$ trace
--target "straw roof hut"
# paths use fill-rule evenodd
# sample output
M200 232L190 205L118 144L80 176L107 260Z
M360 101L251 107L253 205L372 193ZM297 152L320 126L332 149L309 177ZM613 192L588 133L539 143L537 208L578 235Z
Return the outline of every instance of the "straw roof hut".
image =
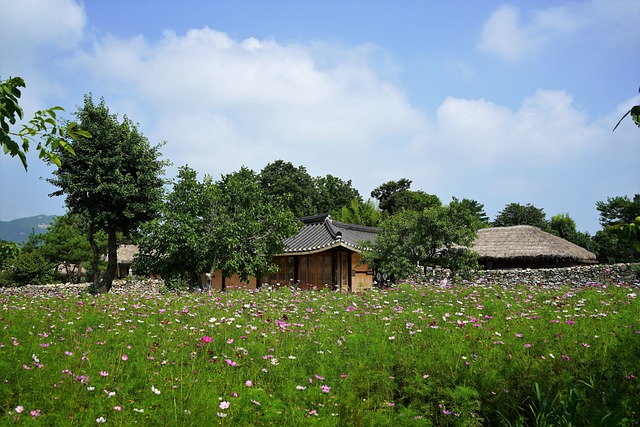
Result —
M537 227L526 225L486 228L478 231L477 238L473 247L474 251L478 253L480 264L489 269L504 268L530 268L559 267L598 263L595 254L581 247L566 240L544 231Z

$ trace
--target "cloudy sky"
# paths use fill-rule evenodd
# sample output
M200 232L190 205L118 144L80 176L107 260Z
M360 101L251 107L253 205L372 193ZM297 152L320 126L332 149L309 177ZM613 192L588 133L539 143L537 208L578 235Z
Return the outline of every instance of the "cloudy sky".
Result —
M509 203L534 204L548 214L569 213L583 232L600 230L595 202L611 196L640 194L640 131L627 119L614 133L611 128L630 107L640 102L640 0L561 1L423 0L225 1L115 0L0 0L0 79L21 75L28 83L21 100L26 113L59 104L70 114L76 111L86 93L105 100L112 113L131 118L154 145L166 140L162 156L173 163L166 176L173 177L178 166L187 165L216 179L245 165L257 171L278 158L306 168L312 177L330 174L351 181L365 199L381 183L402 178L413 180L412 189L438 195L446 204L453 196L482 202L491 219ZM0 220L65 212L63 199L47 197L55 189L45 181L52 171L32 153L26 173L18 160L0 154Z

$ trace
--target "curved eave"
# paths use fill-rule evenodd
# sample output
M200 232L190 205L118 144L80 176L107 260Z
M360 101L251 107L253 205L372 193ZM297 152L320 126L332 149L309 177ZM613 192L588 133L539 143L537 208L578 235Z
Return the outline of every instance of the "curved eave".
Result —
M354 252L359 253L363 252L363 248L350 245L343 241L335 241L330 244L326 245L300 249L292 250L285 250L285 252L275 256L301 255L308 255L315 254L336 248L344 248Z

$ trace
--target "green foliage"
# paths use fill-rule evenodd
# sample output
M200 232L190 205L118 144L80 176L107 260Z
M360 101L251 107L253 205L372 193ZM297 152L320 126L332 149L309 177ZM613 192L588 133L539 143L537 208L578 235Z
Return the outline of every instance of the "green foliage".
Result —
M634 106L628 111L624 114L615 126L613 130L614 131L615 131L622 121L627 115L631 115L632 120L633 120L638 127L640 127L640 105L635 105L637 106Z
M186 166L179 168L178 176L159 213L159 217L142 225L138 238L139 253L134 261L133 270L137 273L149 275L154 274L162 276L169 289L174 290L179 289L185 281L191 287L201 285L200 274L210 270L214 255L212 249L216 244L215 240L214 209L218 201L219 195L210 177L205 177L204 182L198 182L196 171Z
M599 261L612 263L617 262L637 262L640 258L640 252L636 249L637 235L637 226L635 222L640 213L640 195L636 194L631 201L627 196L622 196L608 197L606 202L600 201L596 202L596 208L600 214L600 223L605 230L597 232L593 239L596 245L596 251Z
M201 285L201 274L221 269L227 277L236 273L246 281L250 276L261 277L263 273L273 270L272 257L284 251L283 240L298 231L299 223L287 208L288 198L265 194L255 173L247 168L224 176L215 184L207 176L201 184L197 179L196 172L188 167L181 167L178 179L170 193L158 219L145 224L142 228L138 241L140 251L134 266L135 271L150 274L157 274L193 286Z
M284 252L284 239L293 235L298 231L301 225L293 213L285 208L290 202L288 195L276 195L263 191L260 182L260 178L255 172L243 167L240 171L225 175L216 183L220 196L218 202L214 207L215 243L212 270L220 268L226 275L237 274L245 281L252 276L259 277L268 272L273 272L275 268L272 259L274 255Z
M275 162L267 164L262 170L258 177L260 186L266 195L275 197L278 196L289 195L287 208L298 218L318 213L313 206L314 182L304 166L295 167L291 162L286 162L282 160L276 160Z
M88 230L87 224L83 217L76 214L68 213L63 216L57 217L46 233L41 236L43 242L41 248L42 254L49 260L62 267L67 282L77 283L83 276L83 268L90 265L93 255L87 236ZM107 239L104 231L98 231L95 236L95 240L101 254L106 253L106 247Z
M441 201L437 196L428 194L420 190L416 191L409 190L412 181L404 178L397 181L390 181L379 186L371 192L371 197L376 198L379 203L379 208L384 212L390 215L393 215L405 209L418 211L429 208L441 205Z
M313 214L330 212L341 209L342 207L349 206L352 200L362 201L360 194L352 185L351 180L345 181L329 174L324 177L318 177L314 178L314 190L312 198Z
M338 221L351 224L355 224L374 227L379 227L383 220L382 212L376 208L375 204L370 198L365 202L357 198L353 198L349 204L341 207L340 209L334 210L331 213L332 218Z
M148 140L126 116L119 122L116 115L111 115L103 99L98 105L94 104L91 95L86 95L83 106L76 113L81 129L91 132L92 138L77 138L71 144L77 155L73 156L64 151L60 152L61 165L48 181L59 189L53 195L66 195L65 202L71 213L83 215L88 227L88 239L93 252L92 271L94 271L93 284L95 290L106 293L110 290L117 266L117 233L129 234L137 229L141 223L153 219L161 206L164 183L161 176L167 163L160 160L159 146L151 146ZM107 266L101 280L97 273L101 255L94 236L102 229L107 235Z
M530 225L535 226L546 231L548 225L544 211L542 208L538 208L531 204L523 205L516 203L509 203L503 210L499 212L494 220L493 225L495 227L500 227L520 225Z
M551 220L549 221L547 231L566 240L593 252L596 252L596 245L589 233L581 232L577 230L575 221L570 216L568 213L561 213L551 217Z
M12 264L8 269L9 277L10 282L20 286L29 284L36 285L51 283L55 281L57 277L54 273L56 264L48 261L42 253L38 250L21 251L19 255L15 258Z
M457 271L468 270L478 266L472 253L465 248L470 247L475 239L477 230L477 224L472 213L455 200L448 206L436 206L419 211L411 210L404 210L388 218L382 225L383 231L378 236L376 242L371 245L371 251L363 253L363 260L375 269L399 279L403 279L415 273L418 266L422 267L442 265Z
M10 266L12 261L19 255L20 249L17 243L10 241L0 240L0 271L2 271L9 266Z
M15 125L18 120L22 120L24 116L22 108L19 104L21 93L20 88L26 87L24 80L20 76L0 81L0 145L3 149L5 154L9 154L12 157L18 156L27 171L27 161L26 156L32 143L37 143L36 149L39 153L39 157L60 167L60 159L56 153L60 148L71 154L75 153L65 138L91 137L88 132L78 129L75 122L62 127L58 120L57 113L65 110L61 107L57 106L44 110L40 110L35 113L33 118L18 131L12 131L10 125Z

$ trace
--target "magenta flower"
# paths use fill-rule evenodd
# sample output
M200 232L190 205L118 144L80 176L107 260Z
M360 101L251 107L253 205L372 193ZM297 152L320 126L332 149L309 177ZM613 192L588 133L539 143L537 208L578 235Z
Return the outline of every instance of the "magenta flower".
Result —
M331 391L331 387L326 385L321 385L320 388L323 393L329 393Z
M528 349L529 348L531 348L531 344L528 343L523 346Z
M100 376L107 377L109 375L108 372L104 371L101 371L99 372Z
M208 343L212 343L214 341L212 337L208 336L204 336L201 338L201 342L206 344Z

